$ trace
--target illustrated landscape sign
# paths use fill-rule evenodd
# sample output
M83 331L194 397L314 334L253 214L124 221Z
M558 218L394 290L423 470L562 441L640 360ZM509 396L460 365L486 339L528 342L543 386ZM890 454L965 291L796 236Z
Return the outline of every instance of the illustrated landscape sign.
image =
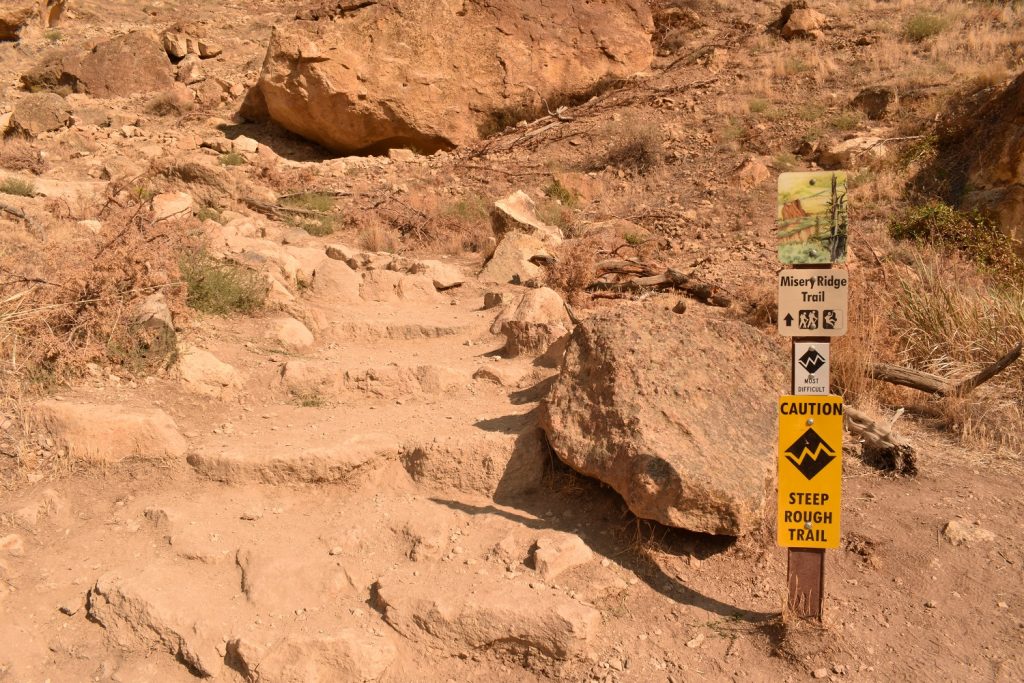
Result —
M779 175L776 219L778 239L778 258L784 265L845 263L848 234L847 198L847 175L845 171L786 172Z
M828 395L830 391L830 347L829 343L811 342L795 342L793 358L793 393L800 395Z
M793 548L836 548L839 544L842 467L843 404L841 396L782 396L779 401L778 494L777 542L781 546Z
M779 272L778 317L778 331L782 336L823 337L837 337L846 334L848 319L848 272L840 269L790 269Z

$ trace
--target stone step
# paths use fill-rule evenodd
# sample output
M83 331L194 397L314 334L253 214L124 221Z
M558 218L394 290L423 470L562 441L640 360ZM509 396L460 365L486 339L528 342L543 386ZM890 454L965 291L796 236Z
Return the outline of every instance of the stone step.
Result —
M328 446L303 447L299 444L228 442L219 450L209 447L201 448L188 456L188 461L201 476L231 484L253 482L272 484L295 483L332 483L353 482L362 475L375 470L389 460L397 460L401 446L395 437L380 432L345 437Z
M302 401L339 400L348 397L362 399L368 396L386 399L394 399L419 396L434 396L450 394L470 384L472 370L468 368L458 369L435 365L421 365L411 366L392 363L373 366L348 367L338 362L326 360L293 359L282 365L281 382L290 393Z

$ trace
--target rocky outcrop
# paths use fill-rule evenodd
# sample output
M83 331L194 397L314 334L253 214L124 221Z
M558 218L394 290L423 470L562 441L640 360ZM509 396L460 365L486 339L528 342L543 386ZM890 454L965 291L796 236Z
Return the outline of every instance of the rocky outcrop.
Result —
M13 1L9 6L5 1L5 6L0 9L0 42L15 41L19 40L22 32L37 14L35 7L36 3L23 1Z
M511 0L499 3L465 3L460 0L406 0L397 6L391 3L364 3L333 22L300 20L274 28L258 86L270 117L283 127L336 151L347 153L410 147L428 153L478 140L480 128L502 112L520 110L572 94L583 95L603 79L624 77L647 69L653 56L649 40L654 26L647 5L639 0L605 0L599 3L542 3L535 0Z
M541 424L555 453L570 466L613 487L637 516L693 531L729 535L745 534L759 524L774 465L772 440L775 429L775 402L786 381L780 352L760 333L741 322L689 312L683 316L653 308L623 309L593 317L577 325L571 337L561 374L541 408Z
M946 156L954 168L966 158L967 162L962 184L965 189L962 199L962 206L969 210L978 210L994 219L1006 235L1015 240L1017 253L1024 256L1024 72L999 95L983 106L971 112L964 122L962 139L950 147Z

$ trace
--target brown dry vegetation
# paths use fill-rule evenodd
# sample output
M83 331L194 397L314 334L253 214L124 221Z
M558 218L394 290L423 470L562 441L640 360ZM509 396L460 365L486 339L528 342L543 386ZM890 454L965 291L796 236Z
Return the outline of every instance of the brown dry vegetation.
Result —
M186 288L181 284L176 255L196 240L194 234L178 225L150 225L137 208L110 210L104 216L104 228L97 236L80 230L74 237L32 245L7 242L0 253L0 348L4 349L0 374L0 389L13 393L22 384L52 385L83 374L90 363L112 363L126 367L130 371L151 371L160 365L149 361L146 351L152 339L132 325L131 306L141 298L162 290L174 312L183 313ZM69 252L80 256L69 261Z

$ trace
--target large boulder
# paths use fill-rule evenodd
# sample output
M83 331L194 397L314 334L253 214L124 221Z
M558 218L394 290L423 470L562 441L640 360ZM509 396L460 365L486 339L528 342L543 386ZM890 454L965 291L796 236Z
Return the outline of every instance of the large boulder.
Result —
M156 92L170 88L175 81L171 64L157 35L149 31L133 31L96 45L90 52L61 60L61 71L60 82L70 84L75 91L102 98L123 97L138 93Z
M42 133L61 129L69 125L71 118L71 108L63 97L54 93L45 92L29 94L15 104L10 121L9 126L14 132L33 137L37 136Z
M483 125L508 122L503 112L520 111L572 95L583 96L605 79L626 77L649 68L652 57L650 38L654 26L649 9L641 0L542 3L535 0L509 0L498 3L466 3L461 0L404 0L398 3L362 3L275 27L258 84L270 117L282 126L331 149L346 153L410 146L427 153L477 140Z
M691 312L681 317L661 308L626 308L594 316L576 326L569 343L561 373L541 408L541 424L555 453L570 466L613 487L637 516L692 531L739 536L757 527L766 500L774 464L775 404L785 384L784 364L777 348L756 329L734 320Z

